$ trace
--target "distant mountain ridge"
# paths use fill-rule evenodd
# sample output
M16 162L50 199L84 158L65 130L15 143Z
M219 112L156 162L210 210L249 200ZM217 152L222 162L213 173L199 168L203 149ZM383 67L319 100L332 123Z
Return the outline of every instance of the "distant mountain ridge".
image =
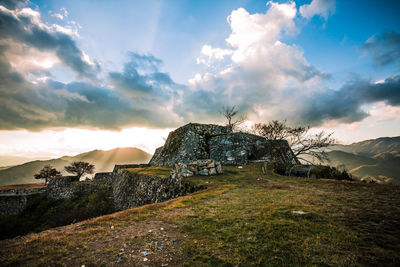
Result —
M367 140L350 144L351 145L341 145L337 146L340 150L351 153L355 154L360 155L371 157L380 153L400 153L400 136L395 137L382 137L375 139Z
M344 165L349 172L355 176L361 179L373 180L380 183L393 183L400 184L400 136L396 137L383 137L359 142L348 145L340 145L333 147L331 152L328 152L328 156L331 161L330 164L335 166Z
M3 168L18 165L31 161L38 160L46 160L50 158L36 158L28 157L10 156L0 155L0 168Z
M73 161L86 161L95 165L95 172L101 172L112 171L115 164L142 163L147 163L152 155L138 148L116 148L108 151L96 150L79 154L75 156L64 156L60 158L47 160L38 160L32 161L5 169L0 170L0 185L2 185L32 183L40 182L33 178L34 174L39 172L45 165L50 165L65 174L64 167Z

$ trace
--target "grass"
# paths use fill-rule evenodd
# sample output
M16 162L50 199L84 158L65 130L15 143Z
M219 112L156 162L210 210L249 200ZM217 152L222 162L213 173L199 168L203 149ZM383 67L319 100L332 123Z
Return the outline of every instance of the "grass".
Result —
M170 175L171 168L167 167L151 166L153 167L137 168L129 168L125 170L132 172L133 172L138 174L156 176L162 178L168 178Z
M187 182L209 186L206 190L165 202L148 205L100 217L69 226L0 242L0 265L21 265L32 266L44 264L55 265L61 262L68 265L114 265L122 244L127 242L128 246L121 256L125 265L143 265L143 258L140 253L144 248L166 237L174 236L174 242L162 250L150 249L149 263L144 265L160 266L166 258L171 259L169 266L239 266L322 265L331 266L378 265L395 266L400 264L400 187L391 185L365 184L358 182L321 179L294 178L275 175L269 169L264 175L260 165L250 165L239 169L235 167L224 167L224 175L205 177L190 177ZM162 224L167 229L162 236L147 232L148 227ZM305 214L296 214L292 211L303 211ZM96 250L96 245L102 247Z

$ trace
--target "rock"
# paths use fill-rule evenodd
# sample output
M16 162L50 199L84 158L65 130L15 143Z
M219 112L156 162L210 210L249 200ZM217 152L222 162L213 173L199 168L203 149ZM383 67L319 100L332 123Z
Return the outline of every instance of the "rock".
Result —
M306 214L306 212L302 211L293 211L291 212L292 214L301 215Z
M220 162L217 162L216 164L216 168L217 174L222 174L223 173L222 166Z
M149 255L150 254L146 251L142 251L144 252L141 252L144 257L145 255L145 257Z
M216 175L217 173L216 168L213 168L209 169L209 175Z
M215 168L215 161L211 161L207 164L207 168L211 169L209 168Z
M209 173L208 169L203 169L199 171L199 175L205 176L209 175Z
M211 175L215 175L221 173L222 173L222 167L220 162L215 162L215 160L211 159L206 159L202 160L199 160L188 163L187 164L183 163L178 163L174 164L174 168L171 172L171 177L174 179L179 179L182 177L190 177L196 175L204 175L202 176Z

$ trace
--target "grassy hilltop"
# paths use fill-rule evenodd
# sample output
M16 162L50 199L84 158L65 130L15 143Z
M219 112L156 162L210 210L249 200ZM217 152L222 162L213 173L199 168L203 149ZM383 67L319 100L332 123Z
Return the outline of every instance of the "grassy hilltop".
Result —
M0 241L0 265L22 265L31 266L54 265L77 266L84 265L123 266L182 266L260 266L283 265L400 265L400 186L391 185L365 184L357 182L286 177L275 175L270 171L262 174L260 165L250 165L242 168L226 167L224 175L212 177L193 177L188 180L195 184L208 186L205 190L165 202L143 206L26 236ZM299 210L305 214L296 214Z

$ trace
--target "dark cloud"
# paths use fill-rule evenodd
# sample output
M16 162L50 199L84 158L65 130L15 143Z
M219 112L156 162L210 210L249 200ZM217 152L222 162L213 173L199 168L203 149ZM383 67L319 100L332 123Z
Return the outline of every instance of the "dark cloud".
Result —
M27 1L29 0L2 0L0 3L0 5L2 5L9 9L15 9L29 2Z
M333 120L349 123L359 121L368 116L366 112L361 109L362 105L382 101L389 105L396 106L400 106L400 75L398 75L387 79L383 82L379 83L374 83L364 79L355 79L347 83L339 90L330 90L319 93L302 100L303 108L298 112L297 120L315 125L319 125L326 121Z
M0 9L0 40L12 40L15 42L22 43L30 47L36 48L40 51L53 51L61 61L83 77L94 77L100 68L98 63L90 64L83 59L83 52L77 47L76 43L71 36L61 32L51 30L50 28L40 22L38 18L30 13L25 12Z
M173 90L177 88L178 85L174 83L168 74L159 71L158 67L162 61L151 55L144 55L133 53L129 53L130 61L126 63L122 72L110 72L109 75L110 79L116 90L133 100L143 100L145 99L159 102L160 99L162 102L170 99L171 95L174 94Z
M371 54L375 65L380 66L384 66L396 62L400 59L400 34L394 31L386 32L379 36L375 37L371 37L362 47L363 51Z
M166 127L177 126L177 117L168 111L169 94L166 92L161 95L157 93L162 93L159 86L153 87L147 84L171 86L172 81L163 74L158 72L142 75L133 67L136 63L131 61L126 64L126 68L130 71L121 73L113 72L113 76L125 78L124 85L128 88L121 88L119 84L112 88L95 86L86 82L61 83L50 79L45 82L33 83L26 80L20 73L14 72L4 56L4 50L8 48L2 46L0 50L0 129L6 130L19 129L38 130L50 127L89 127L107 129L118 129L129 125L153 127ZM139 93L146 92L138 97L127 97L124 93L125 89L135 90L140 87ZM133 72L136 79L128 79L129 77ZM159 81L154 79L159 77Z

